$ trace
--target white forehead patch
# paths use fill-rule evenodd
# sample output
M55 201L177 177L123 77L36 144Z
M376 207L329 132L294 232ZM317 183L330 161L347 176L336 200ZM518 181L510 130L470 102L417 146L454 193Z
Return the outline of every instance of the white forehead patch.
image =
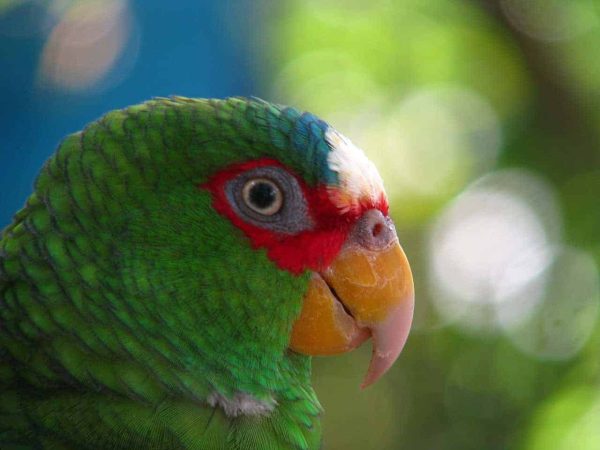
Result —
M380 199L386 198L382 180L374 164L369 160L361 149L356 146L347 138L331 127L325 132L325 138L331 148L327 160L329 168L338 174L339 180L339 189L330 189L330 197L333 203L343 212L357 210L364 204L376 205Z

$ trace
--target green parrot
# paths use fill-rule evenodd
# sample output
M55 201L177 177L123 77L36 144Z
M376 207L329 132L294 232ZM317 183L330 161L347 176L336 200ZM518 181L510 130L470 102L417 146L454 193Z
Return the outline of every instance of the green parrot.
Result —
M0 449L315 449L321 447L320 405L310 383L311 356L347 352L372 337L373 355L363 386L373 383L387 371L404 347L413 317L414 293L411 271L388 213L388 203L380 175L361 150L328 124L313 115L253 98L214 100L175 97L158 99L107 114L64 140L40 172L31 196L0 236Z

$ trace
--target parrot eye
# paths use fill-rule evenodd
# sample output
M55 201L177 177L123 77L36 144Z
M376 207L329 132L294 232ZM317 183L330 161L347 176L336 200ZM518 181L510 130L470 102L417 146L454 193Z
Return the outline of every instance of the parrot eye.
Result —
M283 195L280 188L271 180L264 178L255 178L246 182L242 190L242 198L246 205L251 209L256 212L267 216L271 216L281 210L283 203Z
M224 186L226 197L236 215L246 222L259 227L285 234L294 234L312 228L314 224L309 212L304 193L297 179L282 167L274 166L261 166L241 173L227 182Z

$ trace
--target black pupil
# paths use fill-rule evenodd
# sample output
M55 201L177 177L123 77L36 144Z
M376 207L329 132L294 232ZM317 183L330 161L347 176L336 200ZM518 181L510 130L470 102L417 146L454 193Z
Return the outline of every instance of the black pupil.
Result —
M269 207L274 203L276 199L277 193L275 189L271 184L263 182L259 182L251 187L249 194L249 199L252 205L259 209L265 209Z

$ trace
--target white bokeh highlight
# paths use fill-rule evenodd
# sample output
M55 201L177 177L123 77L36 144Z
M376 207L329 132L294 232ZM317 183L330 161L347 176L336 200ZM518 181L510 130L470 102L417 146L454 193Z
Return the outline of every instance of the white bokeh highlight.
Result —
M484 176L464 191L440 216L434 225L429 240L431 291L434 303L443 323L453 323L465 330L478 333L503 333L519 350L537 359L552 360L567 360L576 355L589 339L597 322L600 302L600 286L598 270L592 257L584 251L564 246L561 242L561 228L560 211L552 190L546 182L530 172L515 169L501 171Z
M500 322L510 324L524 319L542 299L543 273L553 260L554 249L560 235L560 222L558 209L549 186L536 176L521 170L508 170L487 175L472 185L443 212L433 227L429 243L432 295L439 313L447 322L457 321L465 327L483 331L497 328Z
M91 88L102 87L106 84L115 84L130 71L136 58L139 45L139 35L131 7L128 0L86 0L68 4L46 40L39 62L39 81L41 86L73 92L86 92Z

